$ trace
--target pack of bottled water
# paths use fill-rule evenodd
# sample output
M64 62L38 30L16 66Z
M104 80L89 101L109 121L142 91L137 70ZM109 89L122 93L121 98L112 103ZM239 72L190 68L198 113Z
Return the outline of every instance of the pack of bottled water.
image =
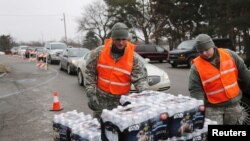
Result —
M142 102L142 103L138 104L136 103L132 103L123 107L121 106L117 106L119 107L112 109L114 110L103 110L101 117L102 135L104 141L126 141L151 140L158 140L155 138L159 137L163 137L161 138L167 137L167 129L166 131L167 124L164 123L167 119L172 113L165 113L165 115L161 117L157 115L159 115L160 110L166 110L161 107Z
M176 96L168 93L164 93L155 91L144 91L140 93L134 93L130 95L122 96L120 100L121 105L126 105L132 103L138 103L145 102L150 103L153 105L157 105L160 107L164 107L168 109L167 111L170 112L175 113L170 117L169 128L169 132L170 137L173 136L181 136L186 132L190 133L194 131L194 129L202 129L204 124L205 117L205 113L204 102L200 100L179 94Z
M122 121L125 116L120 116L116 114L109 114L113 111L120 111L118 110L124 108L120 106L112 110L112 111L104 110L102 116L103 121L110 124L102 124L104 128L108 127L107 129L114 129L111 127L115 127L115 129L119 129L116 134L111 134L109 141L118 140L122 137L125 138L124 136L129 139L123 141L129 141L138 140L139 137L139 133L141 133L141 138L145 137L155 141L160 140L165 140L169 138L176 137L182 137L187 134L191 134L197 129L202 129L204 125L205 115L205 110L203 101L199 100L186 96L180 94L176 96L171 94L154 91L146 91L139 93L134 93L130 95L122 96L120 100L120 104L131 110L130 106L133 105L134 106L133 110L138 109L138 105L144 105L145 112L136 113L132 118L135 122L127 121L128 117ZM142 130L146 126L149 130L146 134L142 134ZM130 132L132 128L134 132ZM109 133L108 130L106 130L106 133ZM122 122L125 125L121 125ZM136 138L135 134L138 134Z
M86 120L87 121L82 121L79 123L73 125L71 129L71 141L101 141L101 130L99 121L95 118L94 119Z
M59 115L54 115L53 122L53 135L54 141L67 141L71 140L72 134L73 133L74 137L78 135L79 133L81 138L85 138L95 139L95 141L98 141L97 138L100 138L100 126L99 122L90 115L86 115L82 112L79 113L75 110L71 111L69 111L65 113L57 114ZM83 133L84 134L88 135L83 137ZM77 141L80 138L76 138ZM90 132L94 132L93 134ZM86 127L85 125L86 123Z

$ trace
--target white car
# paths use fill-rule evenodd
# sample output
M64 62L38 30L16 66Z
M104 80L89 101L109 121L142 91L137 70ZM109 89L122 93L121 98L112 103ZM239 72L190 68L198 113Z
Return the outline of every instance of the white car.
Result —
M28 47L29 46L19 46L17 52L18 55L23 56L24 56L25 52Z
M161 91L165 91L169 89L170 87L170 80L167 73L161 69L154 65L150 64L148 59L143 59L141 56L140 59L142 59L146 67L148 74L148 78L149 88L150 90ZM90 53L91 52L87 53L78 61L77 69L78 81L79 85L84 85L84 81L86 66L86 61L89 57ZM130 92L132 93L137 92L134 86L132 84Z
M5 55L5 52L0 51L0 55Z
M14 54L18 54L18 48L20 47L13 47L11 48L11 52L14 56Z

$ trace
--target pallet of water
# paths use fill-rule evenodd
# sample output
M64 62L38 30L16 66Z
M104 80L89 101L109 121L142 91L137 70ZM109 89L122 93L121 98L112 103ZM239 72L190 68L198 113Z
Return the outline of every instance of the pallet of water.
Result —
M148 140L152 141L156 141L160 139L168 139L169 133L167 129L168 125L168 118L174 114L170 111L166 112L159 112L166 110L156 105L150 105L146 103L142 103L138 104L132 103L124 107L120 106L111 110L103 110L101 117L101 132L103 141L148 141ZM161 115L158 114L161 113Z
M109 129L119 129L116 134L112 134L111 139L107 139L110 141L117 140L131 141L139 139L139 135L145 127L149 129L149 132L146 133L148 138L150 138L155 141L160 140L164 140L168 138L175 137L181 137L192 132L197 129L202 129L204 124L205 116L205 110L203 101L199 100L186 96L181 95L177 95L177 96L160 92L152 91L145 91L141 93L136 93L126 96L121 96L120 102L124 107L119 107L111 111L105 110L103 111L102 118L103 122L102 127L106 132L102 132L102 134L106 133ZM129 117L125 117L130 114L124 115L125 112L134 113ZM125 118L131 120L134 122L122 121ZM111 115L112 118L106 118L106 115ZM142 109L141 107L145 107L143 111L137 110L138 109ZM145 135L140 136L145 138ZM130 110L124 110L124 108L128 109ZM125 125L120 125L122 123Z
M57 114L59 115L54 115L53 122L53 135L54 141L80 141L84 140L87 141L101 141L101 135L100 124L96 118L92 118L92 116L90 115L86 115L82 112L79 113L75 110L71 111L69 111L65 113Z
M172 111L173 115L173 116L169 117L171 122L169 122L170 137L173 136L181 136L186 132L191 132L195 130L193 129L202 129L203 127L205 116L205 112L204 101L200 100L179 94L176 96L172 94L154 91L144 91L140 93L134 93L130 95L122 96L120 100L121 105L126 105L132 103L140 103L145 102L152 105L157 105L162 108L165 108L165 111Z

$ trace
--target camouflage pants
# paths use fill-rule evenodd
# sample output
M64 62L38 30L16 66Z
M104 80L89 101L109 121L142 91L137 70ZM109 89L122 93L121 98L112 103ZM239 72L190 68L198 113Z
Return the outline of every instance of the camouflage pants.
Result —
M236 104L224 107L206 107L206 111L205 112L206 118L216 121L217 121L218 125L233 125L242 124L241 120L240 120L243 114L242 112L242 108L239 103L236 103Z
M96 95L98 103L96 104L96 108L97 109L93 110L93 117L98 118L96 119L100 119L101 114L103 109L105 109L112 110L112 109L117 107L120 103L119 100L120 102L120 95L114 95L106 93L100 90L99 89Z

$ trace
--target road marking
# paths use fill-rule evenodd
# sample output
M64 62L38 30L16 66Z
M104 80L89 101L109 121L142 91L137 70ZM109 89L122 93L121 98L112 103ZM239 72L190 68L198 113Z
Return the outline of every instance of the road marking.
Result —
M3 96L0 96L0 99L8 97L14 95L18 95L16 94L22 93L29 90L42 86L48 83L57 77L59 73L57 73L59 72L52 68L50 69L56 73L57 74L53 77L52 77L46 81L44 81L44 82L34 86L24 89L22 89L16 92L4 94Z

